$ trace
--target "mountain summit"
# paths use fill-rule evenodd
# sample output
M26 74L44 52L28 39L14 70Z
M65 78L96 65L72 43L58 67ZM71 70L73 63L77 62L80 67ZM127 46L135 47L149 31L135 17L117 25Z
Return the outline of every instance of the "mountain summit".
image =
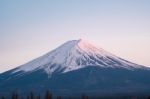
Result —
M146 67L127 61L112 54L108 52L101 48L98 48L84 40L75 40L69 41L52 51L42 56L27 63L16 68L1 74L0 77L0 95L4 94L8 95L8 93L13 91L17 91L22 94L26 94L32 90L38 93L42 93L47 89L51 90L54 94L63 95L70 95L86 93L90 95L118 95L122 94L139 95L145 93L150 93L150 68Z
M113 68L123 68L130 69L139 68L143 68L143 66L137 65L133 63L129 62L118 57L100 48L96 47L93 45L84 40L80 39L81 40L75 40L69 41L65 43L59 47L43 56L40 57L32 61L21 66L13 71L13 72L24 71L24 72L33 71L39 69L44 69L48 74L52 74L55 71L61 70L62 73L67 72L78 69L83 68L87 66L91 66L92 65L101 67L106 68L110 67Z

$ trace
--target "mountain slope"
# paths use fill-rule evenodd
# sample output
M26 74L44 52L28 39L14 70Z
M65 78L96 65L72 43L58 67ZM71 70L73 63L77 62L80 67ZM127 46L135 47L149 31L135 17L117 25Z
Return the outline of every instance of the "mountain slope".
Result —
M108 94L127 93L135 92L136 93L150 92L150 68L139 65L133 63L120 58L100 48L94 46L83 40L72 40L74 41L69 41L52 51L32 61L12 70L6 72L0 75L0 92L7 93L12 91L17 90L22 93L26 93L30 91L35 89L40 93L47 89L52 90L56 94L72 94L89 93L93 94L104 93Z
M64 44L56 49L50 52L45 55L38 58L34 60L19 67L13 71L13 73L21 71L27 72L32 71L39 69L43 69L49 74L59 69L64 71L61 72L66 72L82 68L88 65L95 65L106 68L108 67L117 68L124 68L129 69L140 68L144 68L144 67L127 61L120 58L100 48L96 48L96 47L81 39L79 40L75 40L69 41Z
M50 77L52 78L48 78L46 73L44 71L40 70L32 72L29 73L21 76L16 76L11 79L4 81L0 85L1 89L0 90L1 94L9 94L14 90L20 92L18 93L26 94L30 92L31 90L37 93L41 93L46 92L44 91L48 89L52 92L57 95L73 95L77 94L78 95L83 93L91 95L109 95L116 94L143 95L149 95L150 91L150 84L149 86L150 80L150 72L149 70L137 69L133 71L131 70L120 68L119 69L113 68L103 68L96 66L87 66L87 67L80 69L68 72L61 74L55 74Z

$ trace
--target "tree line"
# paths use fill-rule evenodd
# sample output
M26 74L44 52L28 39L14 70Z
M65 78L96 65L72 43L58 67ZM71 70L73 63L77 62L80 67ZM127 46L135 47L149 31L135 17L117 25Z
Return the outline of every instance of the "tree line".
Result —
M29 95L26 96L21 96L21 95L19 95L17 92L13 92L11 96L11 99L62 99L62 96L56 96L54 97L52 94L48 89L45 93L44 96L42 96L39 94L39 95L36 95L31 91ZM81 97L80 99L89 99L87 95L84 95L84 94ZM5 96L0 97L0 99L8 99ZM73 97L69 97L67 99L74 99ZM66 99L66 98L65 99Z
M104 97L106 98L103 97L99 98L101 97L97 98L90 97L87 95L83 94L79 97L68 97L66 98L65 96L65 98L61 96L53 96L53 94L48 90L47 90L44 95L39 95L41 94L37 95L31 91L28 95L24 96L19 95L17 92L13 92L11 96L12 97L7 98L9 97L1 96L0 99L150 99L150 95L149 97L140 97L140 98L135 96L133 97L134 96L130 97L132 96L128 97L129 96L125 97L127 96L121 97L112 97L114 98L110 97L109 98L107 97L108 98Z

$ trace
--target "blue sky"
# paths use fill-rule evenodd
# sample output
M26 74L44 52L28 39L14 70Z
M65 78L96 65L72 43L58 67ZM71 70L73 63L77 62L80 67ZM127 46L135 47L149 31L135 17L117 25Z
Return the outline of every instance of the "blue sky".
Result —
M2 72L20 65L29 61L55 48L66 41L70 40L75 39L83 38L119 56L129 60L143 65L150 66L150 44L149 46L150 40L150 0L4 0L0 2L0 57L0 72Z

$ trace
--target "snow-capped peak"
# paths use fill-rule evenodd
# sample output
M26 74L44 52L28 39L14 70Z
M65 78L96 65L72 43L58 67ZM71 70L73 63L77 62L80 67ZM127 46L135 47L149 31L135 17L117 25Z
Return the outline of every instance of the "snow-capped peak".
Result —
M96 51L96 52L100 49L98 49L93 45L89 43L89 42L82 39L78 40L77 46L81 49L85 51L86 52L92 52L92 53Z
M14 72L20 71L24 71L26 72L40 69L44 69L48 74L50 74L59 69L60 69L64 70L61 72L66 72L74 70L88 66L99 66L105 68L109 67L116 68L124 68L128 69L137 68L142 68L142 66L138 65L135 64L122 59L117 57L118 56L113 55L110 53L100 48L98 48L94 46L86 41L82 39L78 40L75 40L69 41L65 43L59 47L52 51L32 61L21 66L17 68Z

